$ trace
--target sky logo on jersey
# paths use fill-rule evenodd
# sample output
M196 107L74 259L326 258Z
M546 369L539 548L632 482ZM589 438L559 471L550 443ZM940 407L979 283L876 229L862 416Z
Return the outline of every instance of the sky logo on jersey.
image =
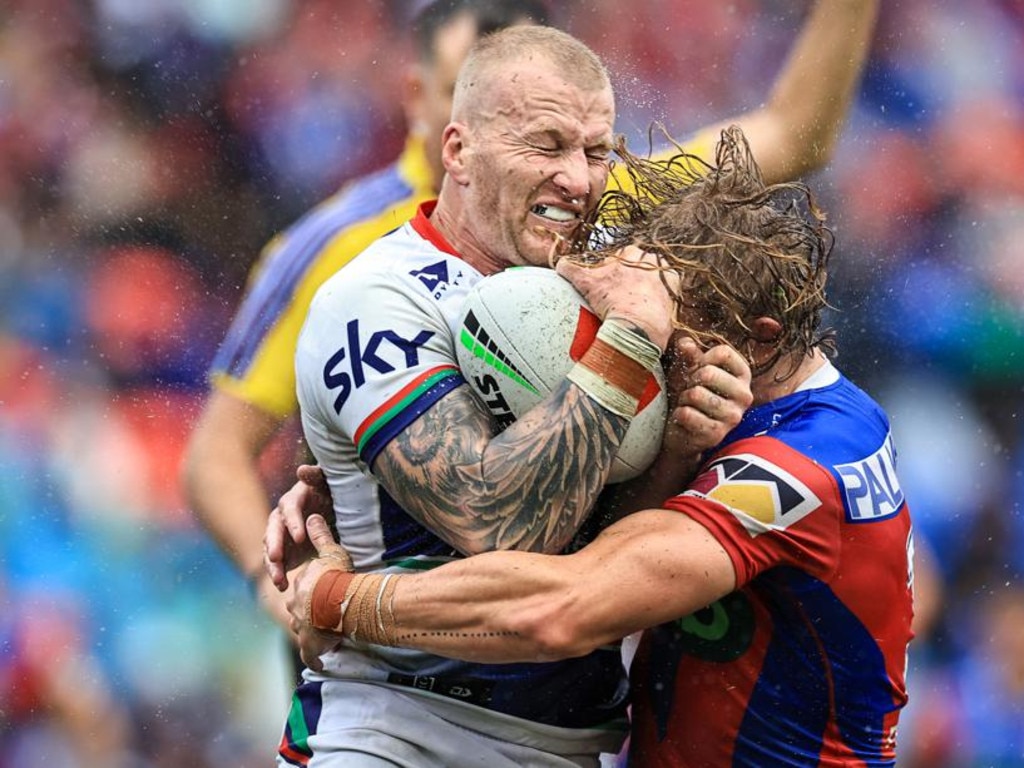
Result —
M877 452L859 461L835 466L843 492L847 515L850 522L868 522L886 519L898 513L904 503L904 497L895 469L896 458L890 432Z
M749 454L738 454L722 458L714 462L695 480L684 494L710 499L724 505L744 526L753 537L775 529L785 529L822 505L821 501L807 486L777 465L760 456Z
M401 367L408 369L419 364L419 350L435 335L433 331L423 330L413 339L406 339L389 329L373 332L363 344L360 339L359 320L352 320L346 324L347 346L339 349L329 358L323 369L323 381L329 390L341 389L334 401L334 410L338 414L352 391L365 383L367 370L382 374L391 373Z

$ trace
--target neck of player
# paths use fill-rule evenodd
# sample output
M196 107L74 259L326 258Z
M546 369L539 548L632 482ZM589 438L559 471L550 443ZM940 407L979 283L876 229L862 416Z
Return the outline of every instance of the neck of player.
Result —
M791 358L782 358L769 370L753 379L751 383L751 390L753 397L754 405L760 405L781 398L794 392L828 361L825 356L819 349L814 349L810 354L803 356L795 372L780 382L777 377L790 371L792 362Z

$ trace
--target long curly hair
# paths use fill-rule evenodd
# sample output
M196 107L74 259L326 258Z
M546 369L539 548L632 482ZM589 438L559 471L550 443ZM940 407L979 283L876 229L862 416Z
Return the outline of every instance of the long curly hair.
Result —
M681 280L664 282L672 290L676 306L674 324L704 345L729 343L747 358L755 375L763 374L785 357L792 358L792 368L775 371L778 381L792 375L803 356L820 347L831 356L835 351L834 332L821 327L822 312L828 305L825 292L827 265L835 239L806 185L794 182L767 186L740 127L732 126L722 132L713 166L681 150L667 161L644 159L626 150L624 137L617 138L616 153L626 168L627 180L619 189L609 189L578 233L572 250L581 261L599 261L629 243L658 256L662 272L675 272ZM782 326L768 359L756 364L753 358L756 339L750 327L753 319L771 317Z

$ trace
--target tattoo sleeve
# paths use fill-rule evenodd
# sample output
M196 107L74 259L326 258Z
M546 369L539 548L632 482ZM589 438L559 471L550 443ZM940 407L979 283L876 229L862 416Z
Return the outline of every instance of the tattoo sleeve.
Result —
M588 516L602 488L613 456L628 427L628 420L606 411L567 380L548 398L496 437L489 413L465 386L443 398L389 444L376 460L372 470L384 487L413 517L462 552L469 554L507 548L554 554L565 547Z

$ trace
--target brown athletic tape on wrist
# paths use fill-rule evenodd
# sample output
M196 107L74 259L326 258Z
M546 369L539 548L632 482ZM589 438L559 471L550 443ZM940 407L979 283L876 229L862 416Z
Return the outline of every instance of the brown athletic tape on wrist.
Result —
M607 342L597 337L579 362L584 365L611 385L620 390L630 397L639 400L643 395L651 374L644 366Z
M358 585L354 584L349 592L349 621L345 622L345 632L350 638L371 644L393 646L395 641L395 623L392 604L394 593L399 577L393 574L368 574Z
M343 620L342 605L345 599L346 592L354 579L354 574L339 570L329 570L320 576L312 592L309 609L310 622L313 627L320 630L341 632Z

